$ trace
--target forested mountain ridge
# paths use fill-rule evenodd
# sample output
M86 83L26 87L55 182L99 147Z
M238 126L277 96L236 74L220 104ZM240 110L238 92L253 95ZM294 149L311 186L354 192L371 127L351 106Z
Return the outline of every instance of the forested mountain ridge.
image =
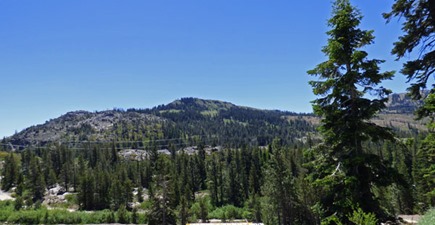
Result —
M32 224L44 217L44 224L60 222L56 215L61 211L42 211L35 206L63 207L72 210L97 210L93 214L78 212L62 212L65 218L71 218L68 223L86 223L84 217L90 215L106 214L100 222L138 222L152 224L166 224L159 219L170 218L173 225L177 219L183 224L200 220L206 222L208 218L231 219L246 219L272 225L284 213L288 221L296 221L300 224L320 224L320 218L311 208L322 199L324 192L315 182L313 174L317 170L314 151L320 140L316 130L319 118L312 115L270 110L262 110L239 106L225 102L192 98L183 98L166 105L162 105L149 109L110 110L99 112L74 111L37 126L31 127L5 140L3 144L3 154L1 190L13 192L18 196L7 212L0 210L0 214L8 215L0 219L18 222L25 221L13 215L34 206L35 212L47 216L33 217ZM378 145L364 143L368 151L381 154L387 167L397 169L400 175L407 184L379 189L379 197L391 215L413 212L414 202L420 203L420 189L410 190L407 185L413 183L415 169L423 160L414 156L421 137L408 135L404 145L388 142ZM9 151L10 144L23 151ZM375 170L376 174L386 174L387 170ZM52 139L42 139L51 134L58 134ZM328 174L336 174L330 170L321 170ZM38 143L36 138L48 141ZM222 145L214 148L205 145ZM33 139L19 139L20 136ZM162 209L168 212L162 216Z
M49 120L43 124L29 127L5 140L15 145L42 145L55 142L77 142L90 141L113 142L123 141L142 142L150 142L154 140L179 140L174 145L189 145L198 143L192 143L192 139L211 145L239 146L248 144L264 146L270 144L274 137L278 137L290 144L306 137L310 133L316 132L315 128L320 120L312 114L298 113L276 110L263 110L236 105L228 102L195 98L182 98L165 105L160 105L150 109L115 109L96 112L78 111L69 112L57 118ZM380 124L402 130L417 129L425 129L421 122L414 122L412 113L419 104L413 101L404 94L392 94L388 103L388 108L375 121ZM160 145L165 148L171 143L167 141ZM145 147L141 144L134 147Z
M76 111L67 113L57 118L50 120L43 124L29 127L5 140L15 145L43 145L54 142L77 142L90 141L113 142L123 141L140 142L150 142L154 140L160 140L179 139L183 142L187 142L193 138L207 144L217 144L231 146L238 146L246 144L265 145L269 144L273 138L277 136L285 139L292 140L303 137L306 133L314 131L314 127L302 119L288 121L284 116L300 114L275 110L262 110L239 106L227 102L194 98L182 98L166 105L162 105L149 109L130 109L124 110L118 109L96 112ZM180 145L179 141L175 144ZM165 142L168 146L170 143Z

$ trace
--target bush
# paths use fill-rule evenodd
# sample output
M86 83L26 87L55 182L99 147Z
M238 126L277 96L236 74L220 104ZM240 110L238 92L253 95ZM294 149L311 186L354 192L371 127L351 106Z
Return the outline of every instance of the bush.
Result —
M82 211L70 212L64 209L59 209L47 210L45 207L24 209L17 211L14 208L15 205L13 201L0 201L0 225L3 222L7 222L11 224L95 224L114 223L118 220L119 223L129 223L131 220L131 213L127 211L125 207L122 207L115 213L109 210L96 211L92 212L84 212ZM136 222L141 223L145 223L146 219L144 214L136 213Z
M78 198L77 194L67 194L66 196L65 194L65 199L66 199L68 203L77 205L79 204L78 199Z
M139 209L146 210L148 210L152 208L152 202L151 200L147 200L143 202L142 202L139 207Z
M117 212L118 222L122 224L126 224L130 223L130 217L129 213L126 208L125 205L121 205Z
M38 224L42 223L41 219L44 218L43 213L42 215L42 210L25 210L17 212L16 212L10 215L8 219L7 220L8 223L17 224Z
M244 216L246 214L243 208L239 208L232 205L228 205L221 207L217 208L211 212L209 214L208 218L213 218L225 220L238 219L244 219L243 215Z
M17 196L14 203L14 209L17 211L21 210L21 207L22 209L24 203L22 198L21 196Z
M57 210L53 210L47 211L47 217L48 217L44 222L47 224L57 224L61 223L64 224L78 224L82 222L82 219L79 213L75 212L70 212L66 210L62 210L56 209Z
M421 225L434 225L435 223L435 208L432 209L425 213L425 214L421 219L418 224Z
M190 218L189 216L188 221L195 222L199 220L210 218L209 215L210 210L214 207L211 204L210 200L207 196L205 197L197 198L195 202L196 203L193 203L189 210Z
M12 201L8 200L9 201L0 201L0 222L3 221L7 221L8 217L14 212L14 205Z
M375 214L371 213L365 213L361 208L357 208L357 209L353 211L353 214L349 215L349 221L350 221L357 225L375 225L377 224L377 220Z
M115 221L110 221L112 212L108 210L104 210L102 211L95 211L91 213L85 212L77 212L75 213L79 213L82 220L82 223L87 224L94 224L109 223L108 220L111 223Z

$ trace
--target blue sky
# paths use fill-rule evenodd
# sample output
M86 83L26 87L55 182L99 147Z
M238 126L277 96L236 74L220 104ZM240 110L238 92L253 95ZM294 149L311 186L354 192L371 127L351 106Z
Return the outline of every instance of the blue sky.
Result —
M315 98L307 82L312 78L305 73L325 59L320 47L326 44L326 23L331 11L330 1L246 0L130 0L122 1L118 0L36 1L32 0L24 1L0 0L0 137L8 136L29 126L39 124L73 110L87 110L92 111L116 108L147 108L167 103L182 97L195 97L228 101L240 105L266 109L278 109L299 112L311 112L311 106L309 102ZM370 57L389 60L382 68L399 71L401 65L390 53L392 44L400 33L400 24L396 20L387 25L380 14L389 10L393 0L376 1L354 0L354 4L360 9L364 16L362 28L375 30L375 44L367 48ZM394 80L383 85L397 92L403 92L407 85L402 75L398 74Z

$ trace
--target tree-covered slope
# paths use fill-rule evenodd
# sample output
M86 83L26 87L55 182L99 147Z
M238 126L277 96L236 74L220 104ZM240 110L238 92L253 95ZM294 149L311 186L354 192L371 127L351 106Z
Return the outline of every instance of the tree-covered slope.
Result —
M290 142L303 137L308 133L315 130L313 126L302 118L289 120L285 116L295 116L300 114L275 110L262 110L239 106L227 102L194 98L182 98L166 105L162 105L149 109L109 110L98 112L74 111L50 120L43 124L30 127L10 137L6 140L15 145L43 145L54 142L79 142L88 141L111 142L124 142L135 143L135 147L142 146L146 143L159 141L160 148L170 145L195 144L190 142L201 142L205 144L232 146L239 146L248 144L259 145L268 145L274 137L279 137Z
M94 141L101 142L123 142L123 147L146 148L156 144L158 148L179 147L193 145L200 143L210 145L220 145L234 147L246 145L264 146L270 144L274 137L280 138L289 144L293 144L305 139L316 131L315 127L319 125L319 119L315 115L274 110L263 110L236 105L228 102L213 100L207 100L195 98L182 98L165 105L161 105L148 109L118 109L95 112L79 111L69 112L57 118L50 120L43 124L29 127L6 139L5 142L15 145L45 145L49 143L69 142L73 143ZM422 122L415 122L412 112L419 105L402 94L392 94L387 109L375 119L376 123L393 128L399 131L419 130L424 129Z

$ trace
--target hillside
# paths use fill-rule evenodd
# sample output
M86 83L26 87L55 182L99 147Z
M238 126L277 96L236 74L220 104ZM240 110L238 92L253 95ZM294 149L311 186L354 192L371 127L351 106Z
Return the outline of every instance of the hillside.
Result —
M69 112L57 118L50 120L43 124L30 127L16 134L11 137L12 143L27 144L44 144L50 142L60 142L89 141L97 141L110 140L116 133L119 126L123 124L134 124L138 123L145 124L160 124L165 122L164 119L153 115L133 112L127 112L116 110L106 110L108 111L95 112L79 111Z
M166 105L162 105L149 109L109 110L98 112L74 111L50 120L43 124L30 127L10 137L8 141L15 145L43 145L54 142L71 143L87 141L110 142L125 142L134 143L138 147L150 147L156 140L160 148L172 145L178 146L197 143L230 146L240 146L249 144L266 145L270 143L274 137L280 137L287 140L293 140L304 137L307 132L312 132L316 129L304 119L298 119L290 121L286 120L284 116L299 115L295 113L272 110L262 110L246 107L238 106L231 103L221 101L192 98L182 98Z
M248 107L240 106L227 102L194 98L182 98L166 105L162 105L149 109L109 110L98 112L74 111L50 120L43 124L30 127L10 137L7 141L15 145L44 145L48 143L68 142L72 144L87 141L124 143L124 147L146 148L157 145L158 148L167 148L171 146L178 146L198 144L232 146L255 145L263 146L269 144L276 137L286 140L286 144L295 143L306 138L309 133L315 132L315 128L319 123L319 118L311 114L303 114L274 110L262 110ZM411 100L404 94L394 94L390 96L387 110L378 115L374 120L378 124L392 128L399 132L412 133L425 129L423 121L414 121L413 111L419 104Z

